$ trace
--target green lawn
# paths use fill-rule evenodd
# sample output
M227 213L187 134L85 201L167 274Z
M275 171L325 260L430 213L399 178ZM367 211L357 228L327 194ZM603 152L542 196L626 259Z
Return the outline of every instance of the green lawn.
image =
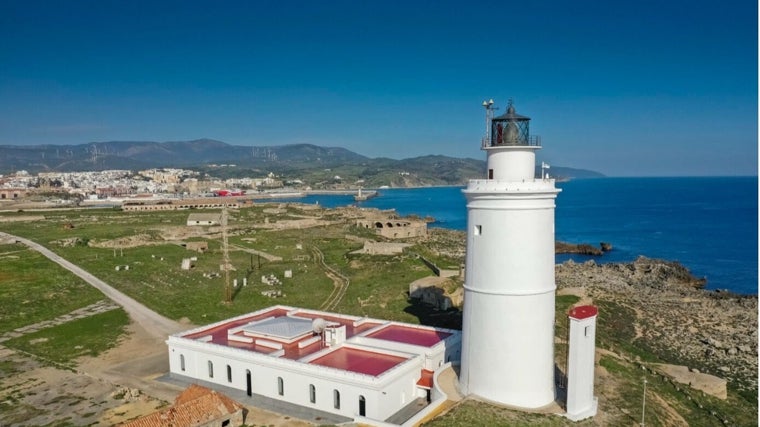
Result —
M129 319L125 311L121 309L115 309L106 312L75 320L18 337L4 342L4 346L33 354L46 361L73 368L75 364L75 359L82 356L95 357L110 348L116 346L126 327L129 323Z
M308 308L319 308L333 290L333 282L314 260L313 247L319 248L324 254L326 264L349 278L350 286L335 311L351 314L418 322L416 317L404 311L408 304L408 286L411 281L430 274L429 270L413 256L366 257L348 254L362 247L361 243L344 239L345 234L367 235L366 230L340 224L309 228L272 231L255 227L269 217L273 221L292 219L313 215L311 211L288 207L285 214L273 215L264 211L277 205L266 205L240 210L230 215L229 242L232 246L229 256L235 271L230 272L230 284L236 279L239 285L247 278L247 287L238 286L233 292L234 298L231 304L224 304L225 279L219 267L223 259L219 234L206 238L186 240L208 240L209 250L202 254L189 251L175 242L168 242L160 237L162 227L184 227L188 212L175 211L135 213L98 210L55 212L45 221L32 222L0 223L0 230L16 234L35 240L159 313L176 320L187 318L195 324L208 323L276 304L282 304ZM152 241L150 246L102 248L81 244L63 247L59 241L76 238L83 242L98 242L130 236L148 236ZM262 283L261 275L274 275L282 282L281 286L273 287ZM236 247L264 252L279 257L281 261L270 261ZM182 258L197 257L192 270L180 269ZM262 295L264 291L279 289L283 296L274 298ZM204 277L204 273L217 273L219 277ZM292 272L292 278L284 278L286 270ZM326 219L337 219L336 215L327 214Z
M45 320L49 320L104 299L102 294L82 280L38 253L18 244L0 245L0 333L6 332Z
M446 427L497 426L512 427L523 426L527 427L538 426L550 427L561 426L573 426L582 427L598 425L589 420L576 423L555 415L530 414L499 407L474 400L466 400L444 415L424 424L425 427Z
M83 307L105 299L104 295L81 279L34 251L21 244L0 244L0 324L0 333L8 332L21 327L55 319ZM43 359L68 366L73 366L73 359L83 355L96 355L115 344L130 321L123 310L118 309L48 328L3 342L3 346L26 351ZM12 365L6 368L12 370Z

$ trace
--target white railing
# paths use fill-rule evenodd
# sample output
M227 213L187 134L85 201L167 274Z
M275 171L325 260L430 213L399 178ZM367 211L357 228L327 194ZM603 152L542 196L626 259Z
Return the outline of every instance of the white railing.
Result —
M486 136L482 137L481 148L504 147L513 147L526 146L541 147L541 136L536 135L526 138L516 138L513 142L505 143L495 142Z

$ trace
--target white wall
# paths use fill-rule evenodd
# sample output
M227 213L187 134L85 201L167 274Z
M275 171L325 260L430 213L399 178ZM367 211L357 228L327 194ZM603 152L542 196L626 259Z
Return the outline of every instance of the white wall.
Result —
M596 324L596 315L583 319L570 318L569 347L568 361L567 410L567 417L574 420L578 420L596 415L597 401L594 395L595 334Z
M466 333L463 337L460 383L463 392L501 403L526 408L538 408L551 403L555 398L554 365L554 291L539 295L516 297L467 292L464 310Z
M473 180L465 191L468 202L468 228L460 385L464 393L470 393L495 402L526 408L538 408L552 403L555 397L554 380L554 312L555 308L554 245L554 200L558 191L552 181L530 179L525 182L489 180ZM516 160L528 163L521 152Z
M372 350L408 359L377 377L307 363L330 349L326 349L303 358L299 361L206 342L202 339L182 338L187 335L195 335L229 322L243 319L267 310L284 309L293 314L310 313L318 315L323 312L283 306L276 306L254 313L249 313L170 336L167 341L171 374L234 388L246 392L246 370L250 370L252 377L251 387L253 393L352 418L359 414L359 396L365 396L366 417L383 420L393 414L417 397L426 395L416 385L422 369L435 370L448 360L458 364L460 351L461 335L459 331L444 330L453 334L431 348L356 336L348 339L343 345L365 350ZM324 313L332 317L345 318L359 324L367 321L376 322L381 325L363 333L369 334L392 322L330 313ZM340 409L334 409L333 390L340 390ZM284 378L284 397L278 394L277 377ZM311 403L309 385L315 385L316 403ZM214 378L208 376L208 360L213 363ZM228 381L227 364L232 369L232 382ZM181 370L180 355L185 357L185 370ZM404 324L405 327L431 328Z
M487 149L487 166L489 170L493 170L493 179L498 180L503 180L518 181L532 179L535 177L535 151L541 148L537 146L500 146Z
M419 378L424 358L416 356L384 373L379 378L285 359L271 357L241 350L174 337L169 337L170 373L246 391L246 369L252 371L252 393L352 418L359 414L359 396L365 396L366 417L383 420L396 412L417 397L416 382ZM334 408L333 392L336 388L340 393L340 409ZM310 401L309 384L315 385L316 403ZM283 378L284 396L278 394L278 377ZM208 360L213 362L214 378L208 376ZM186 368L184 372L180 370L180 355L184 355ZM227 380L227 364L232 368L232 383Z

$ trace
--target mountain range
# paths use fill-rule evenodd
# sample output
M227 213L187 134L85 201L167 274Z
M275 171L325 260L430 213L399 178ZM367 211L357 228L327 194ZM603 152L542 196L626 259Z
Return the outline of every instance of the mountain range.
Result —
M0 174L23 170L33 173L49 171L65 172L116 169L137 170L168 167L200 170L219 177L241 176L270 172L292 179L309 176L317 180L333 180L339 176L343 179L364 180L365 185L453 185L466 183L468 179L482 177L486 166L483 160L432 155L398 160L387 158L370 158L340 147L325 147L307 144L298 144L275 146L248 146L232 145L212 139L200 139L189 141L157 142L133 141L94 142L74 145L0 145ZM552 166L552 175L563 179L601 177L600 173L586 170Z

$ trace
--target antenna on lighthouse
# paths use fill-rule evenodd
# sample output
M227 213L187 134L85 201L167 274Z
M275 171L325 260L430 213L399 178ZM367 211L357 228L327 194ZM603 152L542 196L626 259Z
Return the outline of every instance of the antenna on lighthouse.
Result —
M491 146L491 122L493 118L494 111L498 109L498 107L494 107L494 99L490 99L487 101L484 100L482 104L485 109L486 113L485 122L485 135L482 143L484 147Z

